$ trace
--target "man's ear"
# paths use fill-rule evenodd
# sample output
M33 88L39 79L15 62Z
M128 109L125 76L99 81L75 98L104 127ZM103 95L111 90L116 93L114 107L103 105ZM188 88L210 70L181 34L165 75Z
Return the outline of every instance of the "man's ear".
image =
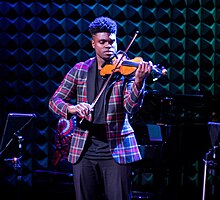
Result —
M95 44L94 40L91 40L92 47L95 48Z

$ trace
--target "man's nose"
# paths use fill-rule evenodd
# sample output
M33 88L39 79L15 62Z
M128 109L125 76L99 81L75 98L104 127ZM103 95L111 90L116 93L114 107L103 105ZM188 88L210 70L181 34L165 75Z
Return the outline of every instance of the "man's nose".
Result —
M112 44L111 43L107 43L107 47L110 48L112 47Z

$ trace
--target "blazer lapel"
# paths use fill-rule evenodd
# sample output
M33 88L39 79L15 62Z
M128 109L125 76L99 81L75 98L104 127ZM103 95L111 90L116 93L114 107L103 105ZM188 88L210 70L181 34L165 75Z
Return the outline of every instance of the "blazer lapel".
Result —
M87 86L87 95L88 103L90 103L91 104L95 98L95 81L96 75L97 71L96 73L97 68L96 66L96 62L97 61L93 62L91 66L90 66L88 70L87 83L86 82Z

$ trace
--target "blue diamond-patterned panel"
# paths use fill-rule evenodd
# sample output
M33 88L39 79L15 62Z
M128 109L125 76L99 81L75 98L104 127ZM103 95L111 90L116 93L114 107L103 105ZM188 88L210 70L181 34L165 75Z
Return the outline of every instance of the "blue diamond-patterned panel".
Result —
M118 1L114 0L106 1L102 0L92 1L43 1L1 0L0 5L0 85L1 89L0 110L1 114L0 127L2 131L8 112L35 113L37 117L35 121L35 129L33 139L33 151L31 169L52 169L52 160L54 149L54 135L58 118L48 110L48 101L67 71L77 62L94 55L90 42L90 36L87 29L90 22L95 18L101 16L108 16L118 21L118 45L120 50L125 50L135 32L140 31L138 36L128 51L128 55L132 58L138 56L142 57L146 61L151 60L155 63L162 65L168 70L168 80L163 82L157 81L150 85L152 89L171 94L197 94L198 92L207 93L215 97L220 95L220 28L219 1L214 0L206 1L188 0L190 1L174 0L159 1L155 0L134 0Z

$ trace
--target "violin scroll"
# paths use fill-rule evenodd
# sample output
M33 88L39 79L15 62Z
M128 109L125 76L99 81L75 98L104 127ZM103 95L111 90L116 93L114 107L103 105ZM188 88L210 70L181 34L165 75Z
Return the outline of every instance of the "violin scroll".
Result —
M160 67L160 64L156 64L158 65L153 65L152 70L153 81L155 81L159 79L160 77L168 75L167 74L167 69L163 66Z

